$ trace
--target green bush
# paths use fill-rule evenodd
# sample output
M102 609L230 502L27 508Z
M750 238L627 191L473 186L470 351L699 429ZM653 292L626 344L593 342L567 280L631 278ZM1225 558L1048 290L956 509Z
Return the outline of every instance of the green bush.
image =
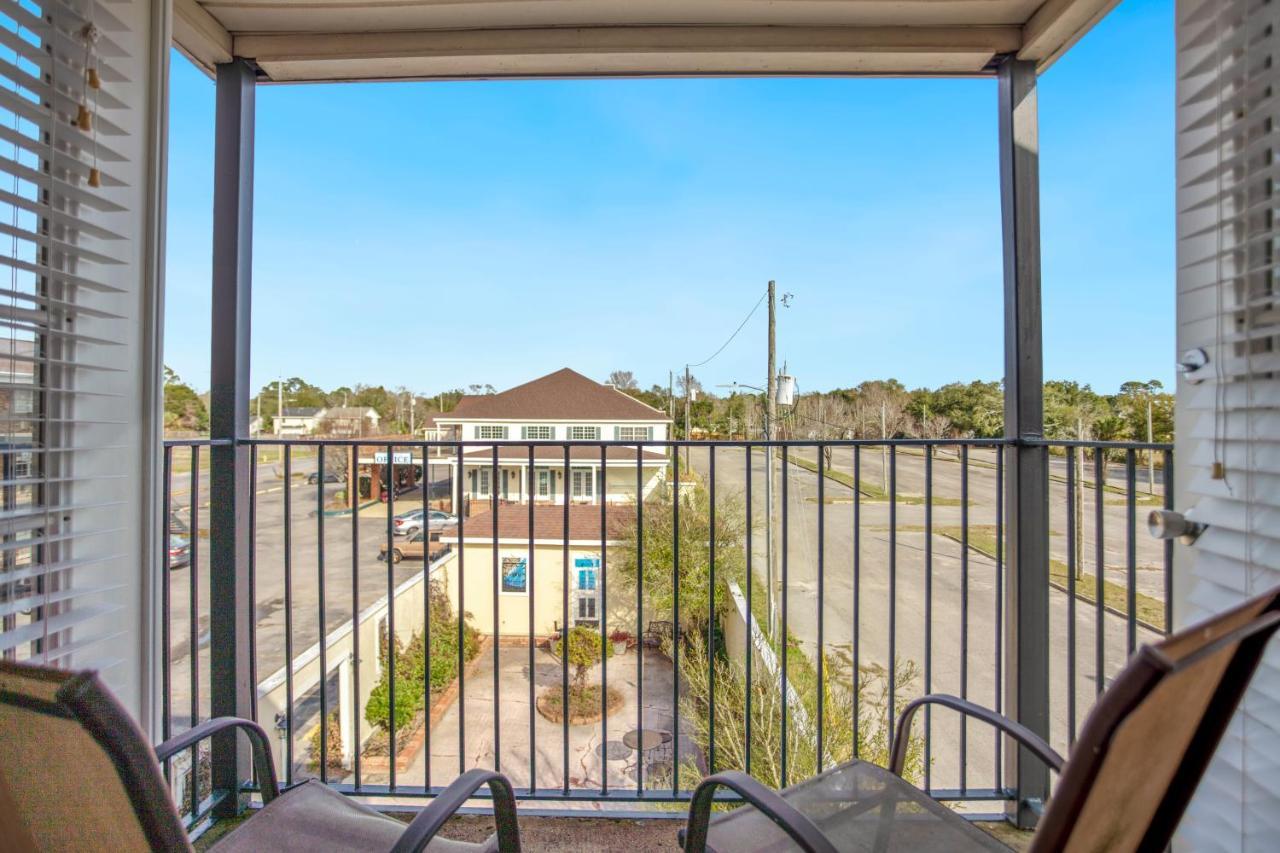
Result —
M611 644L602 642L598 632L585 626L575 626L568 633L568 662L575 667L575 680L574 691L581 692L585 687L586 675L591 666L602 660L602 653L605 658L613 656L613 648ZM553 642L552 650L555 655L564 658L563 649L564 641L562 637Z
M390 649L394 648L395 666L395 727L398 732L410 724L427 703L424 686L429 676L432 697L437 695L456 679L458 672L458 622L452 615L447 596L433 583L431 591L430 618L430 655L426 654L426 645L423 632L414 633L406 646L397 639L389 648L386 637L380 642L379 655L382 666L381 676L371 691L365 710L365 718L372 725L385 730L389 728L391 683L390 670ZM479 650L479 632L463 620L463 648L466 662L474 659Z

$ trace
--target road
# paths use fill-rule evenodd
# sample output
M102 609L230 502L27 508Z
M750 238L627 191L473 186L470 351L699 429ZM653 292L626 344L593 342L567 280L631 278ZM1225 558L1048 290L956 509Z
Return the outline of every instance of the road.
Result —
M387 589L424 570L421 562L408 560L390 568L376 557L387 540L385 506L366 509L355 521L357 559L353 570L353 518L349 515L323 518L325 626L330 631L352 616L355 594L361 609L387 593ZM276 464L259 465L257 484L255 556L257 674L260 681L283 665L286 658L285 629L285 484ZM290 498L288 555L291 580L292 648L295 655L317 642L320 631L320 521L317 511L320 486L305 484L305 475L315 469L315 459L295 463ZM184 728L190 720L190 612L192 567L170 570L172 703L174 731ZM200 717L209 716L209 666L208 635L209 593L207 563L208 479L201 471L195 529L202 533L193 539L196 549L198 660ZM175 505L185 507L190 485L187 475L174 475ZM421 503L410 494L396 500L396 513ZM323 491L330 499L341 484L326 484ZM296 728L300 736L307 726L300 722Z
M856 593L852 489L826 478L823 505L817 503L818 477L812 472L790 463L786 480L787 524L785 579L787 594L786 627L814 658L821 624L825 649L857 649L858 664L888 666L891 642L900 666L911 661L921 673L912 683L895 687L898 702L928 691L956 693L989 705L998 705L997 664L1002 613L994 561L970 549L966 556L957 541L935 534L929 543L923 531L925 507L916 504L861 500ZM1068 726L1069 596L1052 590L1050 622L1051 742L1066 751ZM1094 608L1078 600L1075 605L1076 721L1082 720L1096 693ZM973 450L970 459L968 521L973 527L995 524L996 482L993 451ZM948 714L935 713L932 784L943 787L960 787L959 724ZM717 512L742 511L747 465L743 451L718 449L716 461ZM995 781L995 737L981 725L971 725L967 738L967 787L991 787ZM751 463L753 570L763 583L765 567L765 466L763 453L756 453ZM1104 498L1105 546L1108 577L1123 581L1125 552L1123 495ZM1103 621L1104 677L1111 678L1126 659L1126 628L1124 619L1108 614ZM1141 531L1136 541L1141 589L1156 593L1164 550ZM898 492L904 497L924 494L924 457L900 450L896 461ZM960 499L962 468L954 458L933 460L934 497ZM1054 558L1065 560L1065 485L1051 485L1054 526L1051 548ZM878 450L861 451L862 480L879 484L881 458ZM934 528L961 525L961 506L934 506ZM853 450L836 449L832 463L837 470L853 471ZM708 450L691 453L692 467L706 479L709 473ZM1092 489L1085 497L1090 517L1085 533L1086 554L1093 555ZM928 685L924 682L926 613L931 631ZM926 595L926 553L932 548L932 597ZM896 512L897 537L890 569L891 512ZM1138 643L1156 636L1139 629ZM820 505L822 558L819 563ZM823 608L818 608L821 575ZM1093 571L1092 556L1083 568Z

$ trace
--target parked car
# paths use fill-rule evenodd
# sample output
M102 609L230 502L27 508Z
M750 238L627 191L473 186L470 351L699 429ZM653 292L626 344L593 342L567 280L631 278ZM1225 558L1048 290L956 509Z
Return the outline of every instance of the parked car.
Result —
M421 507L397 514L393 519L393 530L396 535L410 535L421 530L424 511Z
M324 483L338 483L343 481L338 473L333 471L326 471L324 475ZM307 484L314 485L319 482L319 472L312 472L307 477Z
M189 566L191 559L191 548L190 541L186 537L171 535L168 554L168 568L173 570Z
M422 530L424 514L428 520L427 525L429 530L437 532L457 524L457 517L440 510L432 510L425 512L421 508L397 515L394 521L394 532L398 535L411 535Z
M446 548L439 541L440 533L430 533L430 540L428 544L427 537L420 531L410 535L404 540L394 545L391 550L391 562L399 564L403 559L413 559L422 560L427 555L428 547L433 556ZM384 543L380 548L378 560L384 562L387 558L387 547Z

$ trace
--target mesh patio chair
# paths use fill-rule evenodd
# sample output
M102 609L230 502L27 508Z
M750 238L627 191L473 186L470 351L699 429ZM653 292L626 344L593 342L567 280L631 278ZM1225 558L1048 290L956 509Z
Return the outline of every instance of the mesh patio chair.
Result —
M0 850L108 850L112 852L192 850L191 845L161 770L161 762L219 733L242 732L249 739L264 806L212 847L217 851L298 851L304 853L335 851L504 851L520 850L513 792L507 779L499 773L476 769L461 775L408 824L381 814L312 779L281 793L264 730L251 721L226 716L206 721L152 749L139 728L92 671L76 672L0 662ZM463 843L435 837L447 819L485 783L491 789L498 832L482 844Z
M1280 587L1154 644L1141 647L1101 697L1087 719L1066 762L1039 737L1014 721L955 696L929 695L907 705L899 720L889 770L855 760L778 793L736 770L707 777L695 791L681 839L686 851L739 851L801 849L806 851L1007 850L1004 846L899 777L906 759L912 718L921 707L937 704L996 727L1060 774L1053 795L1045 807L1029 849L1033 853L1053 851L1160 851L1166 848L1280 620ZM709 819L715 789L722 786L737 792L748 805Z

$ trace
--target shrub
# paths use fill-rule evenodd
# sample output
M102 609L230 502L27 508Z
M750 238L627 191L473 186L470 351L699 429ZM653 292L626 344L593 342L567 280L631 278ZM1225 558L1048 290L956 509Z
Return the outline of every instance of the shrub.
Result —
M329 770L344 770L342 763L342 755L343 745L340 727L340 716L338 710L334 709L329 714L326 728L328 745L326 756ZM322 757L321 740L321 728L318 724L312 731L308 739L308 768L314 772L319 772Z
M602 649L604 658L612 656L613 652L612 644L602 644L599 633L585 626L576 626L568 632L568 651L567 656L563 653L564 641L563 637L554 641L552 645L553 653L563 658L567 657L568 662L575 667L575 684L573 689L577 692L584 691L587 672L591 666L602 660Z
M427 703L425 684L429 678L432 697L438 694L456 679L458 672L458 621L452 614L447 597L433 582L430 594L430 651L428 655L423 632L414 633L407 644L402 644L397 637L389 647L386 636L380 644L379 657L382 664L382 674L371 691L365 710L365 718L370 724L385 730L389 729L391 684L389 651L393 648L395 653L395 727L398 732L410 724ZM479 651L479 632L463 620L463 648L465 661L473 660Z

